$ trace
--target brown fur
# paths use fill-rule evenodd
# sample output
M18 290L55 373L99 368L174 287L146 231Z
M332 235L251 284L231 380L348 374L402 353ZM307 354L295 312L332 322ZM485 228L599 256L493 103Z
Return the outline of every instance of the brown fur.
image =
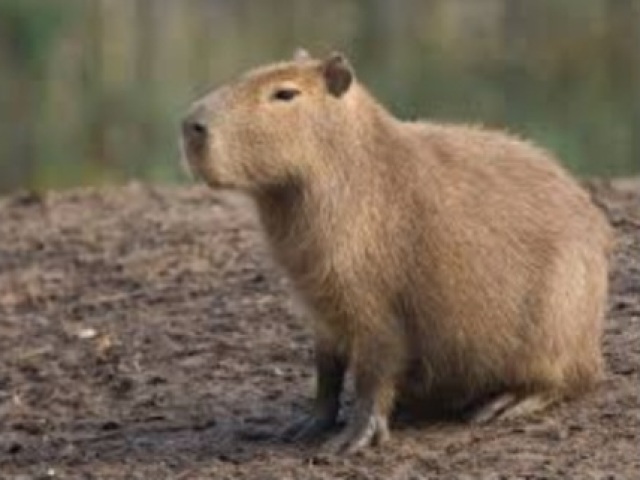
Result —
M350 365L356 380L356 406L337 448L355 449L386 437L386 419L396 400L406 397L458 411L504 393L522 400L536 394L550 401L580 393L593 385L602 375L601 332L607 285L607 253L610 243L609 226L585 193L545 151L504 133L475 127L401 121L388 114L354 78L344 92L342 82L354 73L342 56L319 62L302 55L292 61L255 70L195 103L185 125L185 148L190 167L213 187L242 190L256 200L260 218L277 261L284 267L314 318L318 364L318 390L313 419L293 429L315 435L334 420L345 367ZM273 100L273 91L290 86L302 92L290 101ZM206 127L205 137L195 138L188 130L194 122ZM504 396L482 413L507 410ZM330 91L334 66L339 70L337 93Z

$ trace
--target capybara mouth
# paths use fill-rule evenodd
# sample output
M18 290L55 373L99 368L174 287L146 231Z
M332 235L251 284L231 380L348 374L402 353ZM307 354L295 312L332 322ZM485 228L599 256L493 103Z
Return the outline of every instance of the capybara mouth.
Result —
M192 180L196 180L200 179L200 175L195 165L197 164L197 160L194 156L194 153L187 140L181 135L179 145L180 143L180 162L182 169L187 176Z
M188 175L193 179L203 181L211 185L210 180L203 170L207 159L207 154L209 139L209 133L207 128L200 123L188 119L182 122L180 143L181 147L181 158L183 166Z
M181 123L181 139L182 149L187 162L191 169L193 174L197 174L197 166L203 162L204 157L209 139L209 131L206 125L198 118L190 115Z

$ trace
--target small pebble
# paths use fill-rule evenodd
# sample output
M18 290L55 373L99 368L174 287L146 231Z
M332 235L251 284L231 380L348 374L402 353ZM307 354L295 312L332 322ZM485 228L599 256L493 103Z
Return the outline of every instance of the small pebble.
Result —
M78 330L77 336L81 339L92 339L96 337L97 336L97 332L95 329L91 328L86 328L79 331Z

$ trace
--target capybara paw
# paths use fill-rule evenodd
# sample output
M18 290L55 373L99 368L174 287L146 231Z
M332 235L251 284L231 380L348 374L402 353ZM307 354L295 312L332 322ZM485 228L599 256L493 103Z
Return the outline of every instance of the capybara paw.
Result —
M328 432L335 426L336 422L334 417L330 416L315 415L311 414L304 418L293 423L287 427L281 432L280 437L286 442L308 442L316 440L324 435Z
M354 421L348 424L342 432L333 438L323 444L322 449L322 453L333 454L351 454L371 445L380 445L388 440L390 437L387 421L385 417L371 415L365 419Z

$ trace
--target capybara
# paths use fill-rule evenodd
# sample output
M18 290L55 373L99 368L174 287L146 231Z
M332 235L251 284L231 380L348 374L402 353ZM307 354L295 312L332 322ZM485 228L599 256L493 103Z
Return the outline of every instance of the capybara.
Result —
M275 259L291 279L297 296L303 301L314 329L317 386L312 414L284 430L291 439L314 439L335 426L346 369L353 371L355 399L343 431L325 443L330 451L351 452L388 439L388 418L395 405L406 397L479 423L531 413L591 388L602 375L601 335L606 296L611 233L608 222L577 183L545 150L509 134L480 127L397 120L357 80L350 62L340 53L317 60L300 51L292 60L254 69L194 103L182 124L182 151L191 170L213 188L243 192L253 200Z

